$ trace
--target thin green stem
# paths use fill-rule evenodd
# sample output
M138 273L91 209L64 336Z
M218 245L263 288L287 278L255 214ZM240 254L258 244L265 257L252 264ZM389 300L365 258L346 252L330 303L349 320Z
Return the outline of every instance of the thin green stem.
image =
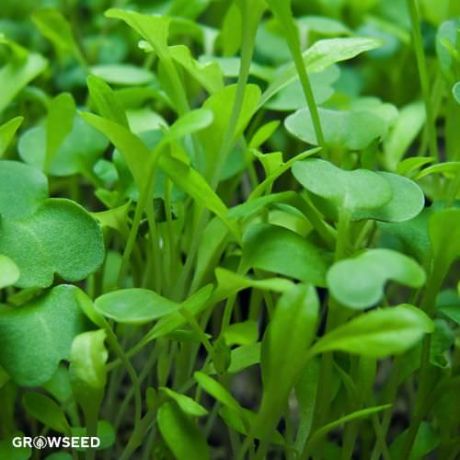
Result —
M426 56L424 50L423 39L420 27L421 22L416 0L407 0L407 3L411 20L413 40L419 76L424 101L427 120L427 131L431 157L432 156L439 159L439 152L437 138L436 122L431 102L431 96L429 79Z

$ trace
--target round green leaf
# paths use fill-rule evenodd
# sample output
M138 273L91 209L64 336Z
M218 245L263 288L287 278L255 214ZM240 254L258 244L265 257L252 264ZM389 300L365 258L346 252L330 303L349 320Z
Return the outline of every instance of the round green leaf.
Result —
M280 90L278 94L271 99L265 104L265 108L276 111L294 111L306 106L305 98L300 81L294 81L287 86ZM319 104L325 102L333 95L334 91L332 85L338 78L340 74L339 70L337 66L332 66L321 72L312 74L310 79L315 100Z
M409 179L399 175L385 172L378 172L378 174L386 180L392 191L392 199L380 208L367 211L360 213L354 215L355 219L361 218L364 219L371 219L388 222L402 222L407 221L417 216L423 209L425 202L424 194L420 187L414 182Z
M322 108L318 109L322 127L324 132L325 142L329 145L343 149L345 147L351 150L360 150L369 146L371 142L384 136L388 129L388 125L382 117L372 111L361 109L356 109L348 111L341 111ZM286 118L285 124L286 128L292 135L309 144L318 145L311 115L308 108L303 108Z
M384 293L384 288L387 281L393 280L405 285L415 288L422 286L425 281L425 274L422 268L412 259L398 252L386 249L374 249L365 252L354 258L340 261L332 266L327 274L327 282L332 295L341 303L351 308L358 309L364 309L376 304L382 297Z
M133 289L125 289L111 292L100 297L95 302L95 307L98 312L105 316L118 322L140 324L154 320L175 312L180 308L179 304L159 295L153 291L145 289L135 288Z
M69 357L70 350L73 339L76 335L84 330L85 319L76 301L75 295L78 289L74 286L62 285L54 288L41 297L20 308L1 310L0 315L0 364L17 384L24 386L38 386L50 380L56 371L60 361Z
M36 213L24 219L15 221L5 220L0 221L0 252L11 258L18 265L21 275L16 285L20 287L46 287L52 284L54 273L69 281L77 281L85 278L97 269L103 261L104 255L104 246L101 229L95 220L81 207L72 201L64 199L47 199Z
M23 164L19 162L2 160L0 163L0 215L2 219L9 218L21 218L31 214L38 209L42 201L48 197L48 185L46 176L39 170Z
M333 203L337 208L344 207L357 216L370 210L380 208L390 202L392 198L392 190L387 180L381 175L372 171L361 169L350 171L343 170L324 160L316 159L308 159L294 163L292 167L292 173L299 183L311 192Z

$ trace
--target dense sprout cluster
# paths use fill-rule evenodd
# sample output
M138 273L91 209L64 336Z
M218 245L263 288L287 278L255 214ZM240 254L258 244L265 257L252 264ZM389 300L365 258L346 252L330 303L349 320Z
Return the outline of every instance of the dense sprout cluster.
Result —
M453 0L124 0L1 1L0 31L0 460L151 459L159 460L252 459L325 460L456 459L460 457L460 288L458 276L460 243L460 3ZM98 449L60 449L12 442L23 437L66 437L99 437Z

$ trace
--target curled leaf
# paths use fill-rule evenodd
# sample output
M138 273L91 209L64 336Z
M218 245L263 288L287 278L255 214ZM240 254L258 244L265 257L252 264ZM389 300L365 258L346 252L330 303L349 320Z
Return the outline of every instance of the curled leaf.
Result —
M364 309L376 304L382 298L386 282L392 280L414 288L421 287L425 281L425 274L422 268L412 259L398 252L386 249L376 249L367 251L354 258L340 261L333 265L328 272L327 277L328 286L333 296L341 303L351 308L358 309Z

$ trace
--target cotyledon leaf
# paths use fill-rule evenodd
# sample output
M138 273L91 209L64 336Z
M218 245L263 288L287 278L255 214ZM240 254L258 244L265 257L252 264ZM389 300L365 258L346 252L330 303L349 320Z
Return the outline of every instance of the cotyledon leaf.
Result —
M412 259L398 252L387 249L371 249L353 258L339 261L330 268L327 275L327 281L331 294L341 303L351 308L358 309L364 309L376 304L383 296L386 282L390 280L415 288L421 287L425 281L425 274L422 268Z
M425 198L422 190L417 183L405 177L396 174L385 172L377 172L377 174L384 178L390 187L392 192L392 199L379 208L370 210L360 213L355 213L354 219L372 219L380 221L397 223L411 220L421 213L425 204Z
M69 357L72 342L75 336L85 329L85 318L78 305L75 296L78 288L67 285L60 285L47 292L44 296L34 300L25 306L0 311L0 364L8 373L15 382L24 386L38 386L48 381L54 374L60 361Z
M299 183L311 192L331 202L338 208L343 207L353 214L379 208L390 202L392 195L392 190L385 178L373 171L361 169L350 171L343 170L324 160L316 159L308 159L294 163L292 167L292 173Z
M46 199L34 214L20 220L11 220L3 219L0 223L0 252L11 258L18 265L21 275L15 286L22 287L46 287L52 284L54 275L57 274L67 281L77 281L83 279L97 269L103 261L104 253L104 246L101 229L96 221L79 205L67 199Z
M20 277L16 283L17 287L47 287L52 284L54 273L69 281L77 281L83 279L96 270L103 261L104 253L104 244L101 230L97 222L79 205L71 200L63 199L47 198L48 190L46 176L36 168L15 161L0 161L0 253L10 258L19 267Z
M388 125L379 114L365 108L356 107L349 110L337 110L326 108L319 108L318 113L323 127L325 140L326 144L336 148L347 148L351 150L360 150L366 148L375 140L384 137L388 129ZM311 114L308 108L301 108L286 118L285 123L286 129L294 136L307 143L314 145L318 145L318 143Z

